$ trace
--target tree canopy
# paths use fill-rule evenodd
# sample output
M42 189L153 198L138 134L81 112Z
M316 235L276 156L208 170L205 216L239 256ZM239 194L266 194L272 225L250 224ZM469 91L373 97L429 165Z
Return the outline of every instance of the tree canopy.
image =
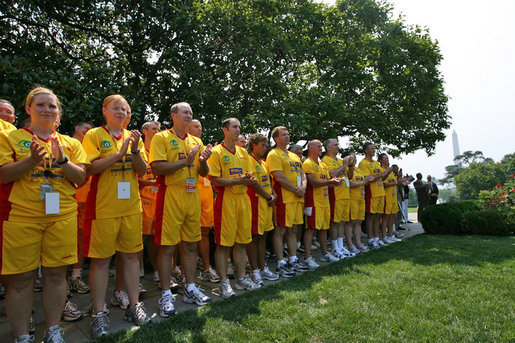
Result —
M280 125L289 127L292 140L349 136L355 146L368 139L393 155L424 149L429 153L433 152L436 142L445 139L443 132L450 124L441 73L438 68L442 59L437 42L431 39L428 31L417 26L407 26L401 18L393 18L391 7L386 2L370 0L341 0L334 7L308 0L158 0L147 2L122 0L82 1L7 1L0 3L0 27L2 34L0 69L1 85L0 96L12 101L19 115L23 113L23 98L35 83L51 87L63 99L64 109L61 131L70 132L76 122L86 120L101 124L101 100L111 93L120 93L128 99L133 113L131 127L138 128L146 120L156 118L169 125L169 108L172 103L185 100L192 105L194 116L202 120L206 141L221 140L220 122L223 118L236 117L241 120L243 133L251 133Z

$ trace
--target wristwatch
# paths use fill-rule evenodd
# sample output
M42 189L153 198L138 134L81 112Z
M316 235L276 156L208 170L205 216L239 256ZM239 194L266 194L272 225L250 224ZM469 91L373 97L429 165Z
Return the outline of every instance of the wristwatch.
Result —
M134 151L131 151L132 154L139 154L140 152L140 148L138 148Z
M56 162L58 165L62 165L67 163L68 161L69 163L69 160L67 156L64 156L64 157L63 161L60 162L56 160Z

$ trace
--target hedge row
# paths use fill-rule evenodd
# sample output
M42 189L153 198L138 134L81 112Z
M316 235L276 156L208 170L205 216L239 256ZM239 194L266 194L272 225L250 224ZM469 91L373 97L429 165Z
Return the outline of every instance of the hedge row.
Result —
M433 234L451 234L460 235L471 234L484 235L507 236L515 234L515 213L509 210L505 211L484 210L480 210L478 202L469 200L455 203L447 203L434 205L426 207L421 215L421 222L426 233Z

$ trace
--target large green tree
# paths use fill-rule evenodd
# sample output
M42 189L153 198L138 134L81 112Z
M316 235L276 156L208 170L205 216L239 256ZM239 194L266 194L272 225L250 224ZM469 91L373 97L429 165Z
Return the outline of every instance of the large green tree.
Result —
M477 199L481 190L491 189L493 187L498 184L503 184L507 179L507 177L505 169L501 163L495 163L491 161L484 163L470 163L468 167L454 177L454 182L456 186L456 190L461 200L462 199Z
M431 154L437 141L444 139L443 129L448 128L447 101L438 67L442 59L437 43L432 40L428 32L417 27L409 27L400 19L392 18L390 6L386 2L370 0L340 0L335 7L317 3L310 0L173 0L138 1L120 0L90 1L8 0L0 3L0 27L2 34L0 72L2 96L14 101L18 111L22 111L22 98L35 82L53 88L63 99L65 111L62 123L62 131L70 131L74 122L85 119L100 123L102 98L114 92L127 96L133 111L133 127L138 127L146 120L157 117L166 124L169 120L169 106L176 101L189 101L205 128L206 141L221 140L219 124L222 118L233 116L241 118L244 133L267 130L276 125L289 126L293 140L350 136L354 145L370 139L394 155L424 149Z

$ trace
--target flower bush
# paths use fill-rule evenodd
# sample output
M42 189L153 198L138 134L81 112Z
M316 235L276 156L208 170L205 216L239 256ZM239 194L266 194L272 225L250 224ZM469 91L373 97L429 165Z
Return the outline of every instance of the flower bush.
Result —
M487 190L481 191L479 196L482 209L483 208L489 210L515 210L515 174L509 176L508 181L503 185L498 184L491 189Z

